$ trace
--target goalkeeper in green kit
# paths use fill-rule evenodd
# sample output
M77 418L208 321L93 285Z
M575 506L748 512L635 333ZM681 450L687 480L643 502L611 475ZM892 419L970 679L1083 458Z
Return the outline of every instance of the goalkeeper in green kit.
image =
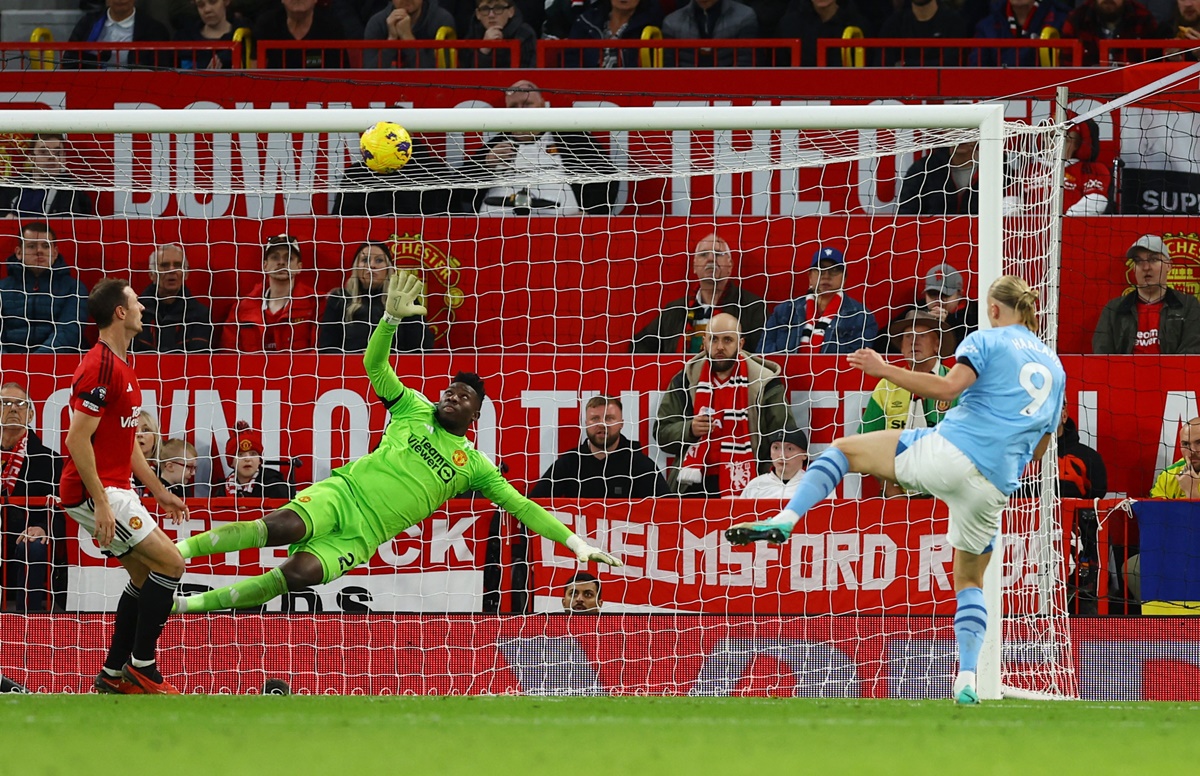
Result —
M482 380L473 373L457 373L436 405L400 382L389 361L396 326L402 318L427 312L417 301L423 286L415 275L398 271L389 280L385 315L371 336L364 358L367 376L391 417L380 445L367 456L334 470L329 478L302 491L294 500L260 520L229 524L184 540L177 545L185 559L267 546L289 545L289 559L271 572L202 594L177 598L175 611L189 613L258 606L284 593L330 582L370 559L381 545L429 516L450 498L476 489L537 533L567 546L581 562L594 561L618 567L622 562L583 541L542 508L520 494L464 436L478 416L485 396Z

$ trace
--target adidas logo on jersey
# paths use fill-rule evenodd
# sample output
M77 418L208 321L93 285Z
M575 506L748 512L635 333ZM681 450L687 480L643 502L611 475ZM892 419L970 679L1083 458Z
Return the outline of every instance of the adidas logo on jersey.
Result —
M127 387L126 392L128 393L133 391L132 385L131 384L127 384Z

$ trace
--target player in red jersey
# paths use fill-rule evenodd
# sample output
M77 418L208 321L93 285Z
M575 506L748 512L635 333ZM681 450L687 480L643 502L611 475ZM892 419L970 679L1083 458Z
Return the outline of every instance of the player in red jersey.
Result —
M96 285L88 297L88 312L99 328L99 341L86 355L73 375L70 402L72 414L65 444L69 453L60 484L60 497L66 512L90 533L107 555L116 556L131 578L118 603L114 631L105 665L93 683L97 692L131 694L178 694L178 690L161 676L155 661L157 644L185 567L180 553L143 506L131 483L132 474L145 484L168 515L178 524L188 517L184 501L169 493L150 467L136 442L141 398L137 377L127 360L130 343L142 329L143 306L125 280L106 278Z

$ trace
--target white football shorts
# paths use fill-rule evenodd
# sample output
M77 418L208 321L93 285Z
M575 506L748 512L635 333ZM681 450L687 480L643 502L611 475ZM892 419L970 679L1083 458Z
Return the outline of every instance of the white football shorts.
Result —
M903 432L900 444L908 446L894 458L897 483L907 489L930 494L947 503L950 514L948 540L952 547L976 554L984 554L998 535L1004 510L1009 498L978 471L974 464L954 445L931 428Z
M116 521L114 539L109 546L101 549L108 554L118 557L125 555L154 531L157 527L157 523L144 506L139 496L132 489L123 489L109 486L104 488ZM65 508L66 513L95 537L94 502L90 498L81 504L73 507Z

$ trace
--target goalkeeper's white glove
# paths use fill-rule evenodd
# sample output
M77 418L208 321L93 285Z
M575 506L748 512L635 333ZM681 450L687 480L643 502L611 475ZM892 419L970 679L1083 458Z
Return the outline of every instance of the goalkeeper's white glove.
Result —
M423 284L417 276L407 271L396 271L391 276L387 289L384 320L392 324L397 324L404 318L416 315L427 315L427 309L417 301L423 291Z
M615 567L623 566L622 561L596 547L589 545L577 535L573 535L564 543L574 553L579 561L584 563L593 561Z

